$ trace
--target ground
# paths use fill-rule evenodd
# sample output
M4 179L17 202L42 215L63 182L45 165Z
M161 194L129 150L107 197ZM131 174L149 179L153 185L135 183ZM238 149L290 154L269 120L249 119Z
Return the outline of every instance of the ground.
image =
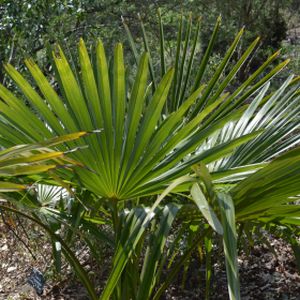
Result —
M48 300L52 299L59 300L69 299L76 300L83 300L88 299L83 288L76 280L67 264L63 265L63 275L55 278L51 264L51 247L43 234L39 232L37 228L31 228L31 238L35 241L29 243L25 233L17 238L10 229L0 221L0 300L24 300L43 299ZM282 240L269 237L269 241L274 251L272 253L266 245L256 245L251 251L250 255L242 254L239 257L242 300L273 300L277 299L296 300L300 299L300 278L291 249ZM163 299L170 300L182 300L203 299L204 288L205 284L204 279L205 269L195 257L187 274L187 279L183 287L181 277L166 292ZM211 300L227 300L226 273L222 265L215 264L214 269ZM41 297L37 295L32 287L27 284L27 279L33 267L45 273L46 279L45 291ZM77 253L91 274L97 274L98 282L103 283L107 274L105 269L97 270L91 267L93 265L89 258L87 249L83 247ZM21 236L22 242L18 240Z

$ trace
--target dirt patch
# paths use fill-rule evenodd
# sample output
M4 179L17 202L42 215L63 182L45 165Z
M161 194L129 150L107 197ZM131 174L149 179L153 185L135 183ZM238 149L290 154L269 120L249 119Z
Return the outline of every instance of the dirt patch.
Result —
M61 277L55 277L52 267L51 246L47 241L46 237L34 227L30 228L30 236L17 232L22 237L22 243L7 226L0 222L0 300L29 300L33 299L58 300L70 299L75 300L86 300L88 297L83 287L74 277L71 270L67 264L63 263L63 271ZM267 247L263 245L255 246L249 255L241 254L239 258L242 300L274 300L279 299L296 300L300 299L300 278L291 249L284 241L270 237L270 243L274 250L272 254ZM186 274L186 281L180 275L176 282L165 292L163 299L169 300L173 299L180 300L204 299L205 288L205 267L194 257ZM211 291L211 300L218 300L228 299L226 277L226 273L223 265L214 262L214 270ZM32 268L36 268L44 274L46 281L44 292L41 298L27 282ZM106 270L95 270L94 265L90 260L87 249L83 248L78 253L90 274L96 274L95 279L99 286L103 286L106 275ZM107 266L109 260L107 256Z

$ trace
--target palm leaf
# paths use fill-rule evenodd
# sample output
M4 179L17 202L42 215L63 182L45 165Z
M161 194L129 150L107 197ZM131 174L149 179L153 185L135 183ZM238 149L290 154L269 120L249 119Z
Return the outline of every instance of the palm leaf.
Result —
M76 172L82 184L97 195L109 198L124 199L158 193L180 175L188 174L190 165L201 160L212 161L227 155L236 147L259 134L253 132L244 138L240 137L230 143L225 143L206 153L193 152L212 133L239 116L244 108L213 122L203 130L201 126L208 114L214 111L226 99L226 94L220 96L197 115L186 122L185 116L197 100L202 97L206 87L202 86L189 96L175 112L162 121L161 116L171 88L174 70L170 68L158 84L153 95L149 95L150 99L145 98L149 58L149 54L145 54L141 57L137 74L131 91L126 90L122 47L119 43L115 49L112 75L110 79L106 55L101 41L97 43L95 67L92 63L82 39L79 46L80 71L78 75L72 69L60 47L56 47L53 56L60 90L60 94L53 89L32 60L27 60L28 68L43 96L39 95L11 65L6 67L9 74L21 88L25 95L37 112L25 121L23 119L11 121L13 112L7 109L16 107L20 100L15 97L9 98L3 89L3 98L8 108L2 112L0 123L8 129L20 132L24 141L40 140L40 136L51 137L57 132L61 133L66 131L104 129L99 134L86 137L81 142L69 143L68 148L86 144L89 148L69 154L71 158L79 161L88 168L77 168ZM16 144L19 140L19 135L10 141ZM41 128L39 135L32 128ZM25 119L28 109L23 114ZM179 74L183 78L179 67ZM23 126L23 120L27 125Z
M48 147L60 144L65 142L74 140L87 134L87 132L81 132L54 138L36 144L20 145L0 151L0 177L8 177L41 173L53 170L59 167L70 166L70 160L65 157L65 153L61 151L54 151L46 147ZM19 190L23 190L27 188L25 184L20 184L4 181L0 183L0 192L13 192ZM78 162L72 161L72 165L83 166Z
M236 209L236 215L239 220L252 218L263 217L265 213L268 217L268 211L272 212L275 207L279 207L283 204L294 201L293 195L294 196L300 195L299 172L300 149L296 148L279 157L262 169L258 171L239 183L238 185L231 190L232 197L234 201Z

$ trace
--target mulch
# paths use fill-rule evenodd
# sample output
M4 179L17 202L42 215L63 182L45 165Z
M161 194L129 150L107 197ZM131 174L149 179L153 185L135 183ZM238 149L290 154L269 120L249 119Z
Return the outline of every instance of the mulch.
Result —
M51 254L51 246L44 235L36 228L32 227L30 231L31 236L22 234L22 241L5 225L0 220L0 300L67 300L88 300L85 290L74 277L70 268L65 262L63 266L62 276L54 276ZM282 239L276 239L270 236L269 242L273 249L273 254L265 244L254 246L249 254L242 253L239 257L241 288L242 300L274 300L278 299L287 300L300 300L300 277L291 248ZM186 280L180 278L170 286L162 298L168 300L181 300L204 299L205 275L205 267L194 257L187 272ZM214 261L214 270L211 291L211 300L224 300L228 299L225 267ZM26 282L33 268L39 270L45 275L46 281L43 296L38 296L33 288ZM82 249L79 254L87 269L89 269L91 274L97 274L97 280L103 284L105 280L105 270L94 270L92 261L90 263L87 249Z

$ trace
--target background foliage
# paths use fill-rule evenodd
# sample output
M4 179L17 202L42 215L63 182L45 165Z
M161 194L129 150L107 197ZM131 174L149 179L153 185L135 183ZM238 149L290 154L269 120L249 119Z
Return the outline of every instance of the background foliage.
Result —
M181 1L165 1L95 0L32 0L21 1L1 0L0 5L0 62L9 62L22 69L24 57L29 54L43 66L47 72L51 72L49 61L46 54L48 46L57 42L65 48L69 48L72 52L80 36L90 45L95 38L100 37L106 45L112 47L115 42L125 42L126 38L123 27L121 17L125 19L137 40L141 38L141 30L138 19L139 14L146 23L146 29L149 34L149 39L152 49L158 45L157 40L159 34L157 26L157 17L155 12L160 6L165 26L165 37L170 51L176 40L177 24L178 13L188 14L193 11L193 19L201 17L201 43L197 46L202 49L207 44L217 16L221 13L223 25L214 50L214 59L211 64L218 63L220 53L224 53L230 42L241 27L245 25L246 31L239 53L257 36L261 36L261 44L250 67L239 74L242 80L249 72L257 67L268 55L282 47L282 40L288 40L284 47L286 53L295 52L295 43L299 43L293 32L288 30L297 28L300 5L299 0L264 0L230 0L222 1L218 0L208 1L199 0ZM1 69L0 74L0 82L4 83L5 75ZM299 57L296 56L293 64L299 63Z

